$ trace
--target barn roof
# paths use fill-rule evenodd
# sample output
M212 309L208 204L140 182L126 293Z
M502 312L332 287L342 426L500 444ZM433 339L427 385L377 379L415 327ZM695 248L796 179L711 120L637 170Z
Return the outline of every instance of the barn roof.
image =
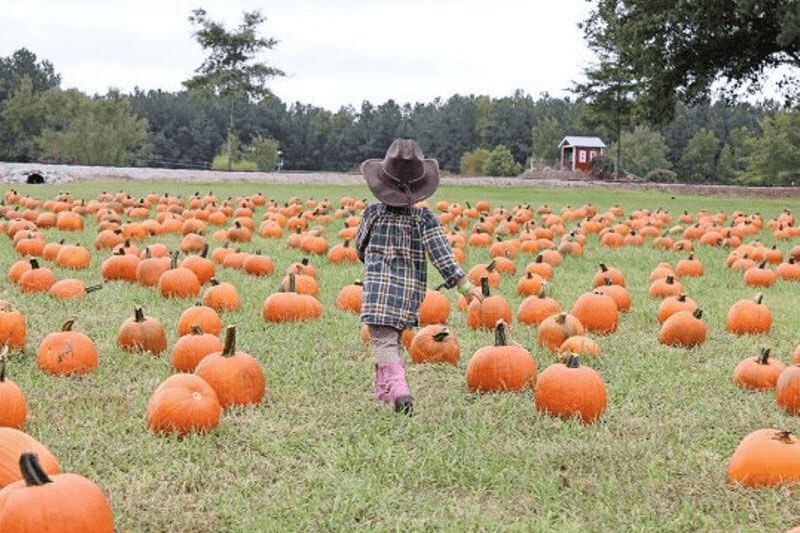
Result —
M606 148L606 146L599 137L577 136L567 136L559 143L558 147L560 148L564 145L585 147L592 148Z

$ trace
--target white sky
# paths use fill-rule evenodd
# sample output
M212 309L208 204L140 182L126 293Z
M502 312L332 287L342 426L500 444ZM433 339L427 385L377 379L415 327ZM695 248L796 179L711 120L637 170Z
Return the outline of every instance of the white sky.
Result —
M288 75L270 81L269 86L286 104L297 101L336 110L347 103L358 108L364 99L378 105L391 98L399 103L428 102L439 96L445 99L454 94L485 94L495 97L509 96L518 88L536 97L545 91L554 96L566 96L573 80L581 79L583 68L593 60L576 24L585 18L592 4L584 0L209 0L0 0L0 57L7 57L22 46L52 63L62 78L62 88L76 88L89 94L105 94L110 86L128 94L135 88L180 91L182 81L190 78L205 56L192 34L193 28L186 18L195 7L207 9L208 17L232 29L241 23L243 11L260 10L267 18L259 34L281 41L264 59Z

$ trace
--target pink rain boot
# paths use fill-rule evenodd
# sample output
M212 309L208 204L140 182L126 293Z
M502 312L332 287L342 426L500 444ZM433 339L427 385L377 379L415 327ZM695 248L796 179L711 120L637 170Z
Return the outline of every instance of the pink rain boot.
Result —
M405 378L405 369L402 362L384 364L376 365L375 392L376 399L383 402L394 406L395 412L402 413L411 416L413 413L413 399Z

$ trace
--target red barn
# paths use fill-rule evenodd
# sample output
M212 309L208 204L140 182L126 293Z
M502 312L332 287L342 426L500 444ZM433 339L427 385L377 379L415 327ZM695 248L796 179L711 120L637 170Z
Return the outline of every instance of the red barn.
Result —
M604 155L606 146L601 139L597 137L567 136L558 145L561 152L561 169L567 169L584 171L589 172L592 167L592 161L596 158Z

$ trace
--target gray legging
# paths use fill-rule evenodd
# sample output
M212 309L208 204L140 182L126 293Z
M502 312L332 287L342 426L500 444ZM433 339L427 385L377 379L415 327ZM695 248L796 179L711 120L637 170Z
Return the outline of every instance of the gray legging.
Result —
M400 332L396 329L390 326L374 325L368 325L372 348L376 363L381 364L401 362L399 341L400 337Z

